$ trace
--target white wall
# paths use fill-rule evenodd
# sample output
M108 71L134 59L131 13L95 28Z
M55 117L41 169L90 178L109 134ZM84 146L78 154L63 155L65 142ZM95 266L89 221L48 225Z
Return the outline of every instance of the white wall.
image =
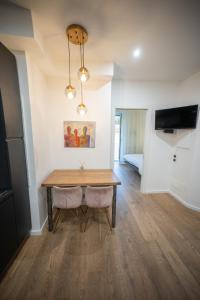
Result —
M33 29L32 18L30 10L26 9L27 8L20 7L12 3L6 2L1 2L0 5L0 30L1 34L8 35L20 36L31 37L33 36Z
M40 219L38 202L36 182L35 156L33 147L32 128L31 108L30 101L29 88L27 68L27 58L25 52L19 51L15 51L14 54L16 58L17 64L19 84L21 100L22 114L23 121L24 139L27 167L27 171L29 191L30 207L31 212L31 216L32 230L40 230Z
M76 99L72 100L68 100L64 92L66 82L63 78L53 77L48 77L48 93L49 113L51 117L51 122L49 127L46 126L46 131L48 131L50 136L51 162L50 161L51 169L62 168L60 169L80 168L81 163L83 163L85 168L110 168L110 135L111 131L110 129L111 125L110 121L111 111L111 83L108 83L98 89L92 90L86 90L83 86L83 99L88 109L87 113L82 119L79 115L76 110L77 107L80 102L80 93L78 90ZM84 148L80 149L74 148L64 148L63 131L63 121L96 121L96 135L95 148Z
M47 177L51 170L50 139L51 131L49 130L51 126L50 113L51 110L49 105L48 90L46 80L44 75L39 69L35 63L34 60L27 56L28 77L31 109L32 126L33 138L33 144L35 163L36 188L38 201L39 220L40 220L39 228L32 228L33 232L37 232L41 228L45 221L47 215L46 202L46 195L45 190L41 188L41 184L43 180Z
M146 193L151 192L167 191L169 190L171 158L171 153L172 151L170 141L166 140L166 135L162 133L158 135L154 129L154 113L155 109L163 108L173 106L176 101L177 95L177 82L136 82L132 81L112 80L112 132L114 132L114 118L115 108L133 108L148 109L147 114L145 134L144 157L144 172L142 178L142 191ZM111 160L113 160L114 143L112 138Z
M170 191L181 201L187 206L200 211L200 186L199 182L200 174L200 119L198 121L197 129L193 130L181 131L174 137L174 142L173 151L177 156L177 161L174 167L172 164L172 169L170 187ZM178 88L177 102L177 106L189 105L196 104L200 104L200 72L191 77L181 83Z
M40 188L41 183L49 173L51 169L50 164L49 141L49 133L47 129L50 124L48 110L49 108L48 103L47 90L45 78L32 59L25 52L19 51L14 52L17 62L18 74L20 90L22 110L24 133L25 148L26 152L27 168L31 216L31 220L32 226L31 233L34 234L40 233L42 227L45 221L47 213L46 204L46 198L45 191Z

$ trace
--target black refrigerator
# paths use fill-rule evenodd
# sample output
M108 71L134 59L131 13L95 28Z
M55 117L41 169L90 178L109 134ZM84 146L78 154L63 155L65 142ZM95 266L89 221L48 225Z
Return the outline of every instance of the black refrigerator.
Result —
M1 240L0 247L0 275L7 267L28 235L31 227L30 208L28 188L27 170L26 161L24 141L21 104L18 79L16 60L14 56L4 45L0 43L0 236Z

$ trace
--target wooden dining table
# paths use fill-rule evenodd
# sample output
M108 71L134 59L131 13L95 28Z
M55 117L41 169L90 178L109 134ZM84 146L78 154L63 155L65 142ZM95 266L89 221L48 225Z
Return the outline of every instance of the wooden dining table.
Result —
M112 169L97 169L71 170L67 170L55 170L42 182L41 186L47 188L47 196L48 218L48 227L49 231L53 231L53 216L52 193L52 189L54 186L59 187L68 187L79 186L83 187L88 186L113 186L112 213L112 227L114 228L116 224L116 205L117 185L120 185L121 183L117 177Z

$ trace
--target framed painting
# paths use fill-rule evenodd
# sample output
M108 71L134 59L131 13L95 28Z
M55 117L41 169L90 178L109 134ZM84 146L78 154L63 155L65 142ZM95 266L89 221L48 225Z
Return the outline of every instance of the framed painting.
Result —
M69 148L94 148L95 146L95 134L96 124L95 122L71 121L64 121L64 147Z

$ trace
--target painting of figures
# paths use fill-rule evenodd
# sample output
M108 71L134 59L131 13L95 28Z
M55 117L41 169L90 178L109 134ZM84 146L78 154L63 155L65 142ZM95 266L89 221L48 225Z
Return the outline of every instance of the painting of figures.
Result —
M96 123L94 122L71 121L70 121L64 121L64 147L89 148L94 148L95 146L95 131Z

